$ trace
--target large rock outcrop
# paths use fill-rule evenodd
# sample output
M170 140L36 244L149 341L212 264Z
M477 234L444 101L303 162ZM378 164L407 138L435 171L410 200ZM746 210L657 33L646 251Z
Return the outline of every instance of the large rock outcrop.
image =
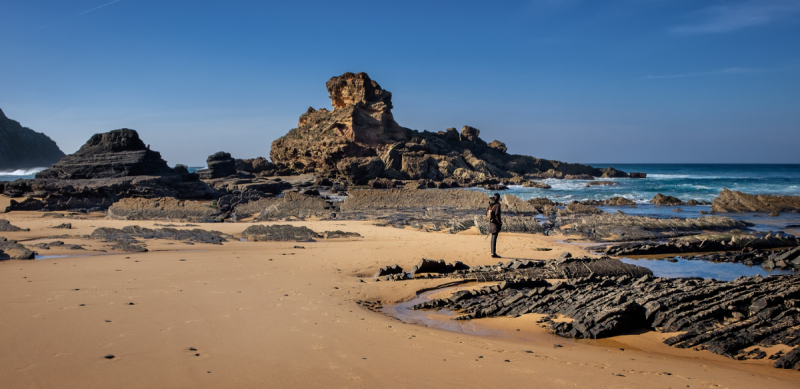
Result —
M714 199L711 209L712 212L773 212L800 211L800 196L753 195L727 189L723 188L718 197Z
M95 135L75 153L67 156L53 164L50 168L37 173L36 178L80 179L113 178L146 175L156 175L174 172L161 157L160 153L150 150L139 137L138 133L134 130L128 129L121 129Z
M510 178L553 170L563 175L588 175L599 177L609 170L612 177L626 176L625 172L546 160L528 156L508 154L506 145L498 140L488 143L480 138L481 130L465 125L459 133L454 127L437 133L407 129L397 124L392 115L392 95L365 73L346 73L341 76L331 78L326 84L334 109L330 111L324 108L317 110L311 108L301 116L297 127L272 143L271 158L282 174L314 173L325 177L346 179L355 184L364 184L378 177L403 180L425 179L439 181L450 178L464 185L482 185L494 179Z
M65 156L56 143L45 134L36 132L26 127L22 127L19 122L9 119L0 109L0 171L32 168L49 166Z
M135 130L122 129L95 135L77 152L63 158L51 167L37 174L36 179L7 182L3 183L1 192L8 197L22 198L21 202L13 199L7 210L57 210L80 209L89 210L106 209L119 199L132 197L145 198L171 197L182 199L206 199L216 197L217 192L201 181L195 173L177 172L169 167L158 152L151 150L142 142Z

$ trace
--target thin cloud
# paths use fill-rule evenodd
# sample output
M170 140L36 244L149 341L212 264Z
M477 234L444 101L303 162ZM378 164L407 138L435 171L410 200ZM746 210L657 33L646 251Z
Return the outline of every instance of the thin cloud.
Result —
M52 23L41 26L36 30L42 30L50 27L54 25L57 25L66 21L86 14L94 11L108 6L123 0L115 0L101 5L79 13L73 15Z
M762 73L772 71L772 69L763 69L747 68L734 67L711 71L664 75L652 75L640 78L642 80L665 79L687 78L692 77L712 76L745 74Z
M66 18L63 20L68 20L88 13L96 10L102 8L106 7L110 5L118 2L122 0L115 0L110 2L79 13Z
M673 27L670 31L677 34L707 34L731 32L749 27L769 24L800 13L800 0L750 0L732 4L707 7L699 10L693 14L694 23L680 25Z

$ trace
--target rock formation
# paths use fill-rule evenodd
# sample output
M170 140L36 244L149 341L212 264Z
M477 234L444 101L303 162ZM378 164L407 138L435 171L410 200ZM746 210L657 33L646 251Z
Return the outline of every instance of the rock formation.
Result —
M486 180L513 177L550 171L565 175L588 175L600 177L608 170L611 177L628 176L623 172L518 155L508 154L506 145L498 140L488 143L480 138L481 130L465 125L459 133L454 127L437 133L407 129L397 124L392 115L392 95L365 73L346 73L341 76L331 78L326 84L334 109L330 111L324 108L317 110L311 108L300 117L297 128L272 143L271 158L281 173L314 173L329 178L340 177L356 184L365 184L370 180L380 177L389 179L412 180L425 179L439 181L448 178L456 180L463 186L495 184Z
M753 195L727 189L723 188L718 197L714 199L711 209L712 212L771 212L800 211L800 196Z
M231 176L236 174L236 161L232 158L230 153L220 151L207 157L207 164L208 168L198 171L199 176L204 179L210 179Z
M63 158L50 168L38 173L35 179L3 182L1 192L8 197L25 198L21 201L12 200L7 210L66 210L70 209L99 210L107 208L116 201L122 198L137 197L146 198L169 197L184 199L206 199L216 197L216 192L200 180L196 174L177 172L169 167L158 152L150 150L141 140L135 130L121 129L93 136L79 151Z
M175 221L184 220L192 222L207 222L222 221L221 213L218 209L202 202L179 200L172 197L147 199L143 198L128 198L122 199L108 208L107 216L112 219L127 220L152 220L167 219L171 221Z
M683 201L675 197L661 194L662 193L657 193L651 201L651 204L656 205L683 205L684 203Z
M57 161L65 155L60 149L55 142L43 133L38 133L26 127L22 127L19 122L9 119L0 109L0 171L46 167Z
M38 173L35 178L46 179L81 179L114 178L147 175L157 175L174 172L161 157L160 153L150 150L139 137L136 131L129 129L121 129L94 135L75 153L64 157L49 168Z

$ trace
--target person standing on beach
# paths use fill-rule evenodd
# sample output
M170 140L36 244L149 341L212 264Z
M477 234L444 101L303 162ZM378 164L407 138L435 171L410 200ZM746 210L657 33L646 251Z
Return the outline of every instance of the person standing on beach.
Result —
M490 199L489 206L487 210L490 224L489 227L489 231L491 235L491 258L502 258L496 254L496 248L497 238L502 226L500 199L500 193L495 193Z

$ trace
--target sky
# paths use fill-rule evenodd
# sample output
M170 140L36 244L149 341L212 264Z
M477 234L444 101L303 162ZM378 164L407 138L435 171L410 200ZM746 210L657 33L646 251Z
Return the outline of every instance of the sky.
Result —
M393 96L395 120L411 129L435 131L467 125L479 128L484 141L503 140L513 153L571 162L646 163L800 163L800 0L664 0L394 1L26 0L1 0L0 11L0 106L7 116L54 139L67 154L76 151L92 134L131 127L172 165L203 166L208 155L225 150L237 158L268 157L271 142L291 130L308 107L331 107L324 82L345 72L366 72Z

